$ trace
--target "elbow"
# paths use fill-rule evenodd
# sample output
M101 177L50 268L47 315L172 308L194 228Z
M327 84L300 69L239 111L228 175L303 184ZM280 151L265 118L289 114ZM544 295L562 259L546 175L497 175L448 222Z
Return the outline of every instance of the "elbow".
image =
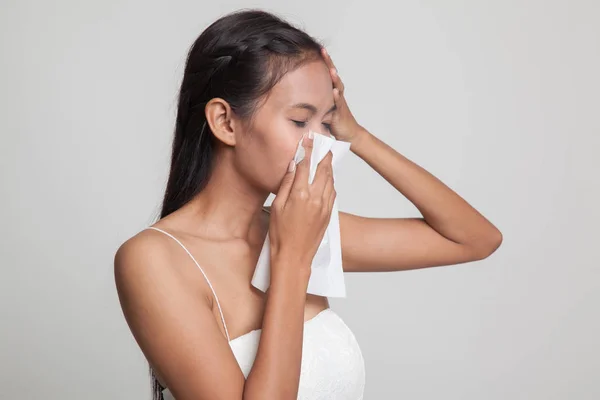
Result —
M495 230L492 234L486 235L485 239L480 240L476 246L472 246L476 261L477 260L482 260L487 258L493 254L500 246L503 240L503 236L499 230Z

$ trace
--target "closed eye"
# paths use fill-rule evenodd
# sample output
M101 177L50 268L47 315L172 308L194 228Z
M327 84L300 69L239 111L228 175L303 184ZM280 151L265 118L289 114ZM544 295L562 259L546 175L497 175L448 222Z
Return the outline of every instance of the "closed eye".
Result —
M308 121L300 121L292 120L293 123L297 125L295 126L301 127L305 127L305 126L307 122Z
M300 121L292 120L293 123L297 126L301 128L303 128L306 126L307 122L308 121ZM329 123L324 123L323 121L322 125L329 131L331 131L331 124Z

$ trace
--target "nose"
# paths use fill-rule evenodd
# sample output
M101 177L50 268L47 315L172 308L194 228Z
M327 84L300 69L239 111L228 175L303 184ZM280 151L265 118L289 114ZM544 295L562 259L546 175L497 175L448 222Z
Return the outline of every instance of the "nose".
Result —
M322 129L322 128L320 125L319 128L311 127L310 130L314 131L312 132L318 133L324 136L328 137L332 137L331 133L326 131L327 130Z

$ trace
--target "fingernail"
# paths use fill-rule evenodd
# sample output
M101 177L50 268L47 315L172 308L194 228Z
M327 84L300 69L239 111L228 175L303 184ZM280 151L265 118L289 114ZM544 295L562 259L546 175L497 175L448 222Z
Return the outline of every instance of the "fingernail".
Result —
M310 131L308 136L310 140L314 139L314 133L311 131Z
M289 165L288 167L288 171L291 172L293 172L295 169L296 165L294 161L295 160L292 160Z

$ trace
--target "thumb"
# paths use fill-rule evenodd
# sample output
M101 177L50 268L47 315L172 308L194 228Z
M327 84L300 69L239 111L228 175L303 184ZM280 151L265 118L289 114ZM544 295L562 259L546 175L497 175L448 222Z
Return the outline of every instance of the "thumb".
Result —
M278 208L282 209L285 205L289 196L293 184L296 171L296 165L295 160L292 160L289 165L286 173L283 178L279 189L278 190L276 197L273 202L273 205Z

